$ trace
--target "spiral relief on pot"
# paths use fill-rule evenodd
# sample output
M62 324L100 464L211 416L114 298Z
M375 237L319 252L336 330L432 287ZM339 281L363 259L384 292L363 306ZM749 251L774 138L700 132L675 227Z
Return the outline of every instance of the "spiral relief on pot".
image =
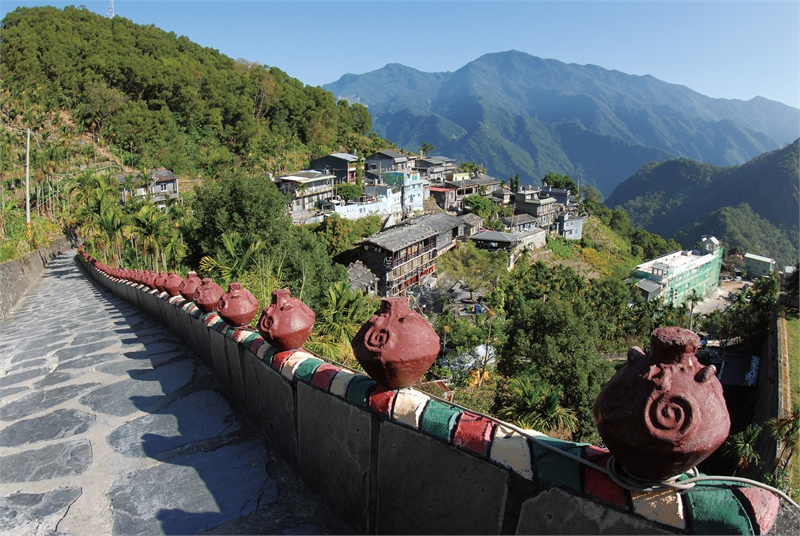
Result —
M674 396L663 394L650 402L645 412L646 423L653 435L659 438L672 441L679 439L690 431L694 422L693 413L693 408L695 404L684 396L680 395Z

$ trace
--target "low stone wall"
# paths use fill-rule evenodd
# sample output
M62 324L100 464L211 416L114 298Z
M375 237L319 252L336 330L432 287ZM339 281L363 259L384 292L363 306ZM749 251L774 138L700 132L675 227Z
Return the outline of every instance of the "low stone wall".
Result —
M616 484L606 474L558 453L563 452L604 465L609 452L586 444L565 442L537 434L536 439L521 435L503 423L452 406L413 389L386 390L368 377L338 367L300 349L278 352L252 330L231 328L215 313L204 314L192 302L106 275L78 256L94 279L118 296L143 309L169 327L213 369L222 384L245 409L280 454L299 473L310 488L365 534L415 533L424 534L663 534L684 532L706 534L756 534L766 532L774 521L778 502L761 489L701 484L686 492L631 493Z
M48 247L39 249L20 258L4 262L0 266L0 319L4 318L11 310L21 297L34 283L39 277L49 262L58 255L74 247L67 238L60 238Z

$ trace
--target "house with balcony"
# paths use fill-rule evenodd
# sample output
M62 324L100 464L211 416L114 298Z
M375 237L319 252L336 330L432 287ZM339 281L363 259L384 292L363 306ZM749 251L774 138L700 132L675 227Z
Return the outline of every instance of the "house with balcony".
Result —
M666 304L679 305L690 299L693 295L702 296L717 288L722 261L723 248L717 239L711 236L703 236L701 250L687 250L675 252L641 264L636 267L631 277L636 283L644 299L649 300L662 296Z
M549 229L554 222L559 210L563 205L559 203L555 197L551 197L541 196L539 188L524 188L515 193L514 205L515 213L528 214L534 218L537 226L542 228Z
M421 282L429 275L435 272L435 261L436 257L454 246L458 238L464 234L465 221L460 217L439 213L415 218L365 239L357 244L357 257L368 269L378 277L378 293L382 296L393 296L404 295L409 286Z
M131 197L137 197L150 196L150 200L154 203L163 203L166 199L179 197L178 176L172 172L162 167L150 170L147 170L145 174L139 172L132 174L123 174L115 175L121 186L123 204Z
M414 168L422 177L432 182L441 182L448 172L454 172L456 167L453 159L445 156L425 156L417 159Z
M524 213L516 214L510 217L502 217L501 221L504 225L507 231L513 233L517 233L535 228L539 228L537 224L537 220L534 216Z
M331 174L313 170L305 170L278 177L275 181L280 191L291 196L289 212L292 217L293 222L298 223L303 222L312 217L317 213L322 203L332 198L333 194L333 183L336 177Z
M335 184L352 183L356 182L358 162L358 157L354 155L346 153L331 153L331 154L318 158L310 160L310 168L314 170L318 170L335 176Z
M491 192L497 189L500 185L500 181L497 179L488 175L482 174L471 177L467 174L463 174L471 178L467 178L456 180L444 180L443 188L454 190L455 201L450 204L442 208L446 210L463 210L463 200L465 196L474 195L491 196ZM455 178L462 174L453 174L451 177Z

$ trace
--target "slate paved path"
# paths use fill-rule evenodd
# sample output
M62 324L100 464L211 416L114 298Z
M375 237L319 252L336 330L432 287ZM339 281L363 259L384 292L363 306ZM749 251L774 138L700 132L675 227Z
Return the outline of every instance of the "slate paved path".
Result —
M258 435L253 424L239 414L209 369L184 345L144 313L94 284L76 263L73 251L58 257L10 315L0 322L0 534L187 534L201 532L227 534L342 534L355 533L316 498Z

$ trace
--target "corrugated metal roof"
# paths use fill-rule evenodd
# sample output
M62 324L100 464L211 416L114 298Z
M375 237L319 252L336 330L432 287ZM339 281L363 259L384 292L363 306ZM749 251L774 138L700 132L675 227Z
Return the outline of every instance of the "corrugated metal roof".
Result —
M350 161L357 161L358 157L354 155L347 153L332 153L328 156L331 156L345 160Z
M748 253L747 252L744 256L745 259L750 259L758 261L767 263L771 263L775 260L767 257L766 257Z

